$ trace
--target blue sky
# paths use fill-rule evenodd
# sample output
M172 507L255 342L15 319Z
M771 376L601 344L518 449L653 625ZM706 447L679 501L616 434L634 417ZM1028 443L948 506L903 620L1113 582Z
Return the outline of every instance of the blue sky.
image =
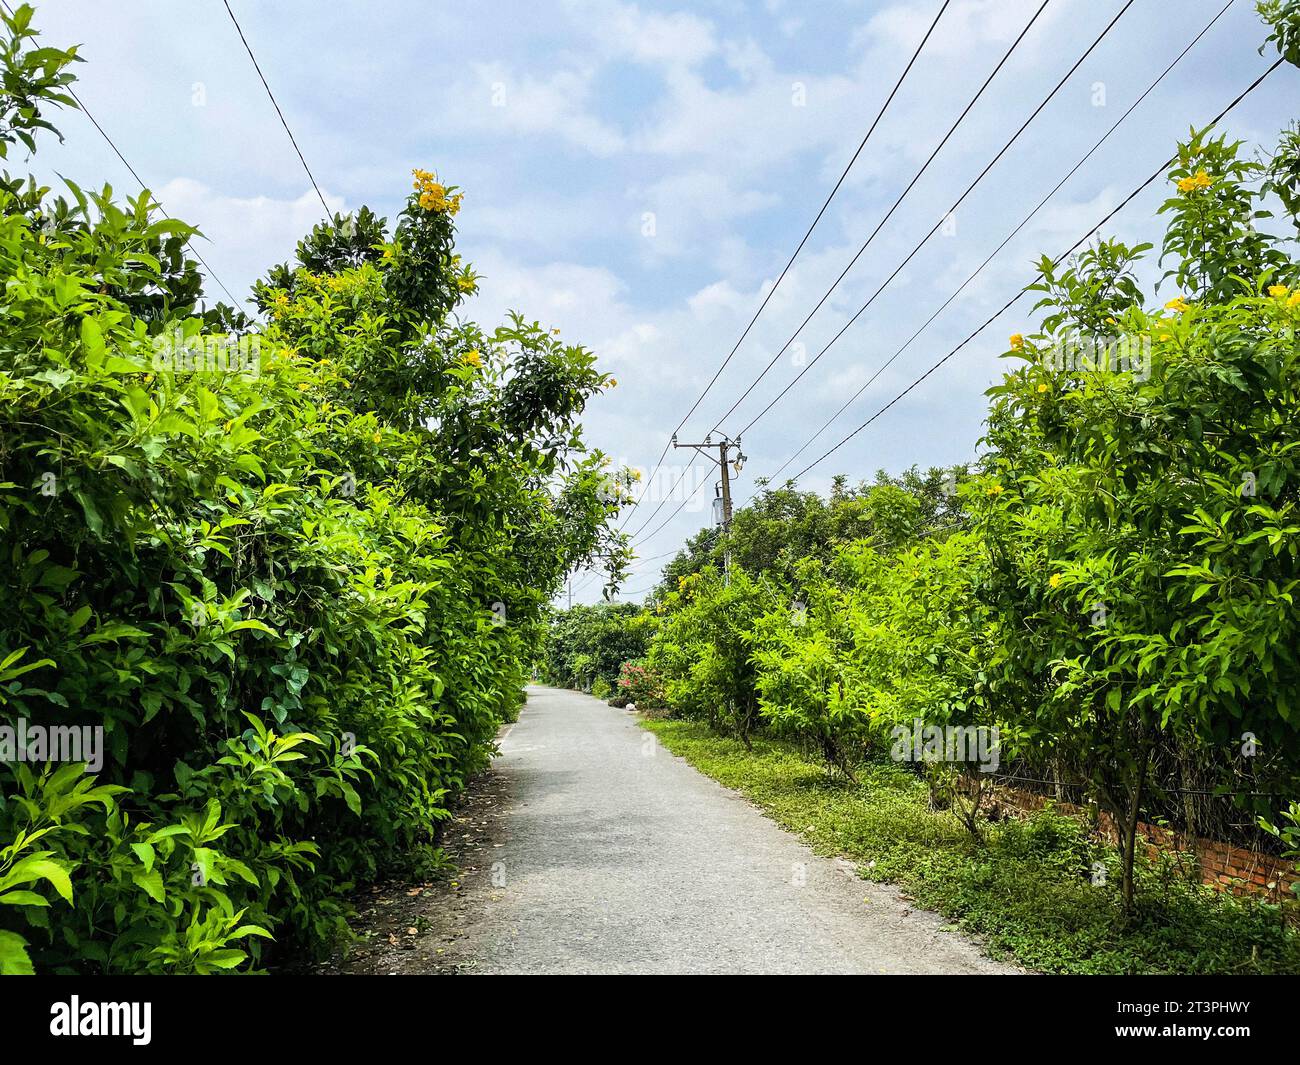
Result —
M515 308L593 349L621 384L588 409L588 439L622 462L648 468L760 303L940 7L940 0L648 4L601 0L476 3L231 1L329 203L340 211L365 204L392 218L409 189L411 167L428 167L465 190L458 249L485 277L467 314L489 327ZM37 23L51 44L82 43L79 94L170 212L202 227L204 258L240 295L320 217L320 206L220 2L58 0L38 5ZM738 500L785 460L951 293L1219 10L1224 0L1138 0L957 213L952 233L937 234L813 370L745 436ZM681 435L700 438L782 346L932 150L1042 0L952 0L919 61L795 266L724 374ZM1033 261L1071 246L1159 164L1189 127L1214 115L1270 63L1256 52L1265 35L1249 2L1237 0L1205 38L1011 244L827 434L815 456L886 402L1031 279ZM823 310L798 336L811 358L926 233L1115 14L1123 0L1052 0L1004 69ZM1033 328L1021 305L801 484L823 490L833 474L947 464L971 458L1007 334ZM39 171L134 192L132 180L82 115L61 118L67 144L42 147ZM1271 146L1300 99L1300 72L1285 66L1232 115L1226 128L1252 145ZM1159 238L1153 209L1168 192L1161 181L1121 213L1106 232L1132 241ZM647 558L670 550L707 520L708 483L690 506L638 550ZM800 371L792 348L723 428L735 433ZM661 561L640 563L626 587L633 593L652 583ZM597 595L594 581L574 599Z

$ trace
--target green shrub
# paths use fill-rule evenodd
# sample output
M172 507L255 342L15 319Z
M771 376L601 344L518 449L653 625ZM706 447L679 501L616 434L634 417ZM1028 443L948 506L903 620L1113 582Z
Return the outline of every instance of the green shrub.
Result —
M644 654L648 633L642 609L634 604L613 603L592 606L578 605L566 611L556 611L549 617L539 668L542 680L561 687L591 690L598 679L611 688L617 683L621 662Z

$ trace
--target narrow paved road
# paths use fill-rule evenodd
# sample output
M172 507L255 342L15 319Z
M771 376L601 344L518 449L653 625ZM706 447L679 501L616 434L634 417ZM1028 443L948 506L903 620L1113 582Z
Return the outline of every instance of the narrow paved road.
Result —
M910 909L891 887L860 881L844 863L819 857L738 795L705 777L636 726L634 715L582 694L531 686L525 710L505 738L492 775L499 777L500 798L491 829L491 844L461 890L483 894L456 940L474 972L500 973L1003 973L1015 970L982 956L977 947L931 913Z

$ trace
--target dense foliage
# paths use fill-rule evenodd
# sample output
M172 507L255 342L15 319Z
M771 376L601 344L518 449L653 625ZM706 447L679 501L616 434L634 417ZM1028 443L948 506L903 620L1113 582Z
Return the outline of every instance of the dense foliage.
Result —
M538 667L539 678L550 684L587 691L600 682L608 690L618 681L622 664L641 657L645 652L653 622L635 604L617 603L602 603L593 606L579 605L557 613L551 618Z
M585 451L578 420L587 401L610 383L589 352L518 316L490 334L454 315L476 278L452 251L460 193L422 170L394 228L368 211L324 222L257 289L261 323L222 307L200 311L201 280L185 249L194 229L161 215L147 192L126 202L69 183L63 196L6 173L0 192L0 598L0 724L12 729L91 725L103 728L102 765L53 766L10 749L0 765L0 972L217 972L262 967L276 945L321 948L343 929L346 892L381 872L438 864L438 827L464 780L487 762L499 723L514 712L549 599L570 566L597 558L618 569L624 548L607 521L618 510L601 455ZM4 20L3 146L51 129L45 112L66 104L73 52L34 46L29 7Z

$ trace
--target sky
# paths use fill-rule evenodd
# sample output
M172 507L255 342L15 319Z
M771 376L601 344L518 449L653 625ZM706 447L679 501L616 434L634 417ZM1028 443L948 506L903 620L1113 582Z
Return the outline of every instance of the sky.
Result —
M464 190L457 251L484 276L462 314L490 329L514 309L592 350L619 384L590 403L585 418L587 442L646 474L750 321L844 169L941 6L942 0L638 3L604 0L449 3L408 0L230 0L331 210L371 209L394 219L420 166ZM951 217L948 210L1119 11L1124 0L1051 0L981 97L815 316L803 321L901 195L1043 0L950 0L927 44L765 311L679 434L682 441L741 432L802 370L808 372L742 435L746 462L733 487L739 505L864 384L876 380L780 477L797 472L890 401L1029 282L1042 254L1057 256L1085 235L1172 154L1178 139L1216 115L1273 61L1258 54L1265 32L1248 0L1236 0L1198 44L950 305L886 369L881 367L963 283L1222 8L1225 0L1136 0ZM220 0L48 0L35 6L44 44L81 44L77 93L169 213L202 229L201 253L223 285L239 296L321 218L321 205ZM1002 374L1008 334L1034 331L1025 299L798 483L823 492L837 473L856 479L970 460L976 453L990 385ZM625 524L639 556L622 594L640 600L675 547L708 523L716 471L673 449ZM36 173L135 193L135 182L83 114L58 116L65 143L42 143ZM1284 65L1224 121L1249 152L1271 148L1300 98L1300 71ZM1129 243L1160 239L1156 209L1170 190L1158 180L1102 230ZM807 366L940 220L947 220L814 366ZM599 580L576 576L574 602L599 599ZM778 361L730 417L722 417L777 353ZM681 483L653 521L645 520L681 476Z

